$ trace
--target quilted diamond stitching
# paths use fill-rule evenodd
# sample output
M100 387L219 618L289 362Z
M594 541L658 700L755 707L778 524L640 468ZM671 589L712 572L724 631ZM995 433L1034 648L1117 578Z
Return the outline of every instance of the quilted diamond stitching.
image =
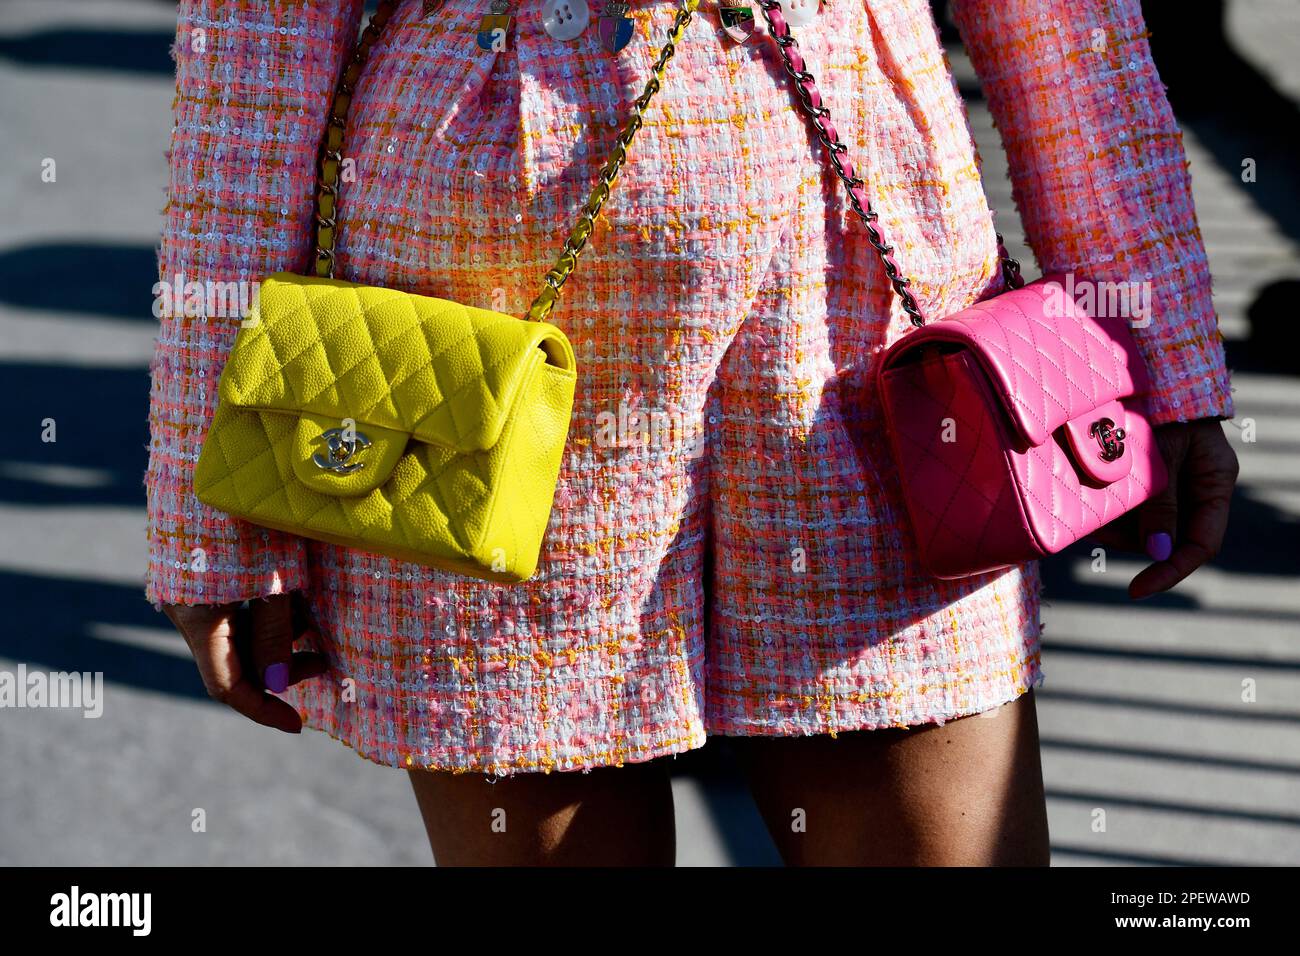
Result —
M1070 321L1055 321L1044 315L1029 315L1017 302L1014 295L1008 294L973 306L964 312L943 321L963 326L981 348L1000 361L1000 366L1008 372L1011 381L1010 400L1038 425L1043 434L1053 431L1056 423L1048 415L1048 400L1059 406L1064 420L1070 420L1111 397L1123 397L1126 365L1123 352L1088 320L1079 316ZM1045 376L1041 364L1045 360L1059 372L1067 390L1064 401L1051 390L1052 380ZM1039 365L1033 370L1019 358L1010 336L1015 336ZM1023 321L1023 330L1006 319L1005 309L1014 309ZM1048 354L1052 344L1062 350L1059 362ZM1038 411L1029 404L1030 397L1041 398L1042 406ZM1080 401L1076 406L1070 392L1071 388L1077 391ZM981 319L970 318L969 312L981 312ZM1106 376L1105 365L1110 367L1110 377ZM1029 379L1028 386L1021 378L1022 374ZM1078 360L1072 363L1066 353Z
M386 402L391 410L389 422L400 421L413 432L424 434L426 424L435 419L451 428L456 445L504 413L501 388L514 378L506 374L520 361L522 349L496 349L493 359L484 359L483 339L520 321L507 315L497 321L481 318L473 325L467 308L441 300L422 299L431 309L421 313L413 297L395 293L364 300L356 288L281 283L281 293L293 303L277 321L264 322L258 331L276 361L261 377L242 383L245 394L265 393L274 377L280 380L274 391L286 393L295 404L312 408L332 386L335 392L326 398L342 415L362 422ZM367 405L345 408L337 395L338 387L363 372L383 382ZM329 372L321 377L327 387L310 394L297 389L298 377L283 374L297 362L320 361ZM404 321L397 321L389 337L375 342L371 317L377 309L409 310ZM418 334L421 356L403 372L398 372L398 362L385 360L394 343L407 343ZM333 344L337 338L364 334L369 347L341 368L337 363L340 349ZM452 354L473 363L460 369L455 377L461 379L453 389L442 390L450 371L438 372L439 364L446 370ZM317 336L303 336L297 328L305 320L319 332ZM448 341L436 348L431 338L434 325ZM331 304L340 294L352 298L345 309ZM408 389L406 383L419 377L421 387ZM451 336L445 335L448 324L461 327ZM302 347L286 351L285 344L301 342Z

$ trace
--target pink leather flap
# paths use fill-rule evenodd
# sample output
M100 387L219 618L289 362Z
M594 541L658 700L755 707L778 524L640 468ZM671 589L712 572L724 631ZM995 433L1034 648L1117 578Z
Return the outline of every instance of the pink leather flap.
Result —
M888 348L880 370L899 363L913 350L928 343L943 342L965 345L977 356L1016 428L1031 445L1040 445L1058 428L1120 398L1146 393L1149 384L1146 369L1125 318L1092 318L1067 291L1080 281L1068 283L1062 276L1049 276L978 303L954 315L909 332Z
M1133 457L1125 442L1127 425L1124 408L1117 400L1105 404L1077 419L1065 423L1063 430L1070 453L1081 472L1097 485L1106 485L1126 476L1132 467Z

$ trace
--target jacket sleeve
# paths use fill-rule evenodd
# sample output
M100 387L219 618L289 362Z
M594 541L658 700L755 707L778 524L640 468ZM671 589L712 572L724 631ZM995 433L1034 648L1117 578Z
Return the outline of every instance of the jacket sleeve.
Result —
M309 249L316 153L338 72L354 41L361 12L359 0L242 0L186 0L180 3L174 54L177 66L174 122L169 153L170 178L159 257L159 284L154 287L154 311L161 323L151 367L149 462L145 477L149 547L145 595L154 603L222 603L288 591L306 585L305 551L300 538L240 522L199 502L192 493L193 469L216 403L218 379L241 318L232 304L253 301L244 291L268 273L304 267Z
M1182 139L1153 62L1138 0L953 0L953 15L979 77L1008 156L1014 196L1031 247L1045 272L1069 272L1093 282L1098 301L1123 302L1120 291L1128 289L1134 334L1152 375L1151 415L1155 424L1233 414L1229 378L1211 297L1211 276L1194 209Z

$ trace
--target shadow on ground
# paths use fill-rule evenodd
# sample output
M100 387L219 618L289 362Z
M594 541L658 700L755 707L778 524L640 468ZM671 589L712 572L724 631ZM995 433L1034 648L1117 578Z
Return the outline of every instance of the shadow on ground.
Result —
M170 46L174 38L173 31L155 30L120 31L85 28L59 28L35 31L24 35L0 37L0 58L23 66L67 70L98 70L171 76L175 71L175 64L171 57Z
M157 256L153 247L92 243L65 242L28 245L0 253L0 302L16 308L64 313L89 314L111 319L126 319L154 323L152 290L158 280Z

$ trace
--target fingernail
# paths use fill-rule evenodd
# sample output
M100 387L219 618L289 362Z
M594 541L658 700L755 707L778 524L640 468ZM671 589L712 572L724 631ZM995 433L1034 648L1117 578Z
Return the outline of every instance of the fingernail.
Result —
M1146 552L1153 561L1166 561L1172 553L1172 540L1170 534L1163 532L1157 532L1149 535L1146 541Z
M273 693L282 693L287 689L289 673L288 665L284 663L275 663L266 668L263 675L264 688Z

